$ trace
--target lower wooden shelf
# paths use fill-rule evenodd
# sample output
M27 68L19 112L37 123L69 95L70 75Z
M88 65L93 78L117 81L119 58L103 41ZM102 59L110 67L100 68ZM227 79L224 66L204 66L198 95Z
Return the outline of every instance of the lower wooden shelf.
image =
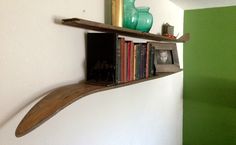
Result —
M122 84L111 86L105 86L95 85L84 83L74 84L61 87L58 88L54 90L47 95L43 98L36 104L34 105L21 121L17 128L16 129L15 133L16 137L20 137L25 135L33 130L52 117L61 110L74 102L79 99L93 93L107 90L126 86L150 80L156 79L170 75L175 73L159 73L158 75L147 79L143 79L130 82ZM179 72L183 70L178 71Z

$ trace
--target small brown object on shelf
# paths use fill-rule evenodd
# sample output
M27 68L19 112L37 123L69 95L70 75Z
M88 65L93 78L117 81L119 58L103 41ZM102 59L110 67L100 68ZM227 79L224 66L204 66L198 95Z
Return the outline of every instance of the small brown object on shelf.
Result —
M174 36L174 26L171 25L167 23L166 23L162 25L162 36L164 36L170 38L176 39L176 36Z
M169 25L171 24L166 23L162 25L162 34L163 36L168 35L172 35L173 37L174 33L174 26Z

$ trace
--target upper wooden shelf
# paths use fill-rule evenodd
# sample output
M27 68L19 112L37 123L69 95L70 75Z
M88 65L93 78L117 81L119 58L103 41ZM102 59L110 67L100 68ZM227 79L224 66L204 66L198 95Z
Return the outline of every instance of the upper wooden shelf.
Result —
M149 40L160 41L170 42L181 43L187 42L189 39L189 34L187 33L177 39L170 38L163 36L155 34L142 32L135 30L128 29L126 28L118 27L106 24L100 23L82 19L76 18L72 18L68 19L64 19L62 20L62 24L82 28L99 31L106 32L110 32L117 33L121 35L133 37L137 38L141 38Z

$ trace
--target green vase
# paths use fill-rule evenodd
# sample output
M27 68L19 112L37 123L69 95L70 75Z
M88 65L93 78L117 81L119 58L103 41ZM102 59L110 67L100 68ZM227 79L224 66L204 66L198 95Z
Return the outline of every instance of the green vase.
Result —
M138 12L138 22L136 27L136 31L137 30L144 32L149 32L150 28L151 29L153 22L153 17L151 13L149 11L150 8L148 7L139 7L137 8Z
M123 19L123 27L131 29L134 29L135 31L136 27L136 26L138 22L138 13L137 9L136 9L134 4L135 2L135 0L124 0L124 9L123 13L124 11L123 16L124 14Z

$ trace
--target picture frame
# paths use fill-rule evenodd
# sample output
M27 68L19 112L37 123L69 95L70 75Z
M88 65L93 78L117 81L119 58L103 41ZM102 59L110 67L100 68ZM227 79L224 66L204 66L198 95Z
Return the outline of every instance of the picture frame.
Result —
M172 43L156 42L149 42L149 44L150 48L154 48L154 64L156 71L156 73L163 72L176 72L180 71L179 59L178 58L177 47L176 43Z

